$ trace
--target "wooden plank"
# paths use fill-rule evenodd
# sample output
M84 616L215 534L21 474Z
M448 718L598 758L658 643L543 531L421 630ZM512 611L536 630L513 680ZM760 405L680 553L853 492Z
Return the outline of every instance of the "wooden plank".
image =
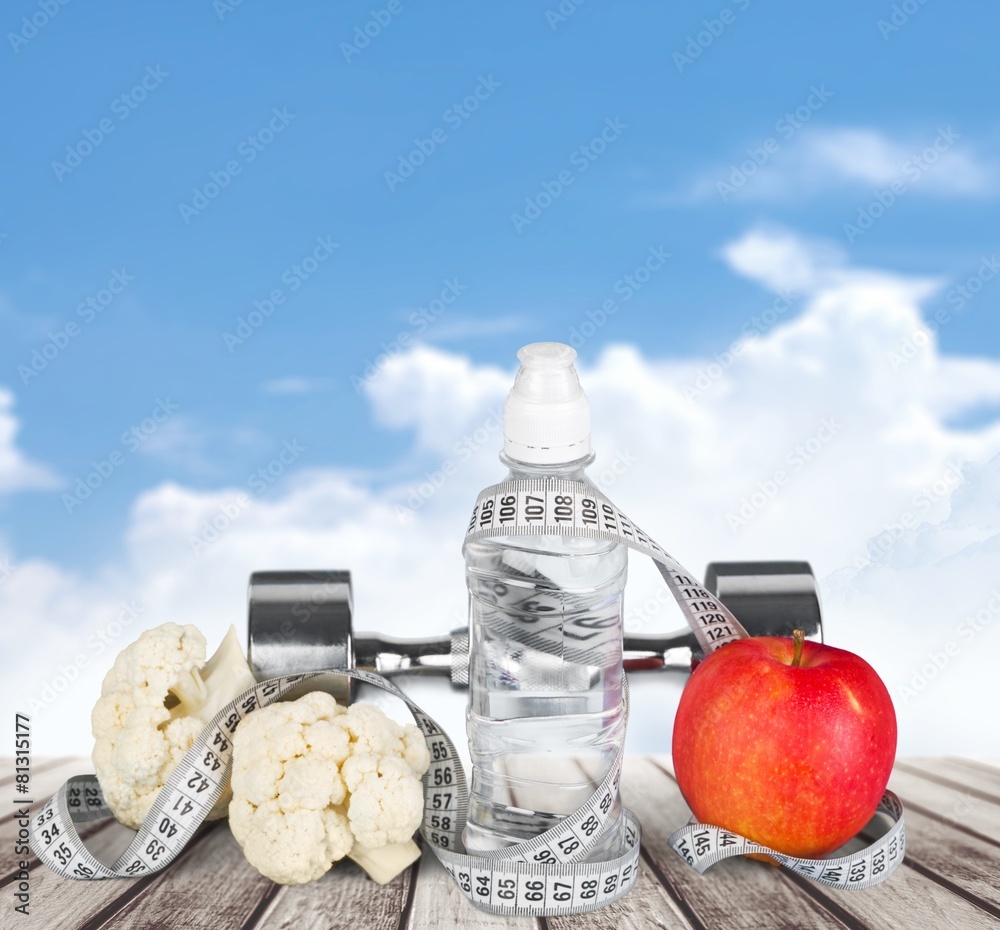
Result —
M984 771L1000 779L1000 760L977 759L964 757L949 757L954 761L966 766L970 766Z
M33 758L30 767L30 787L33 792L39 790L36 786L43 775L56 768L72 762L78 764L81 760L71 757L61 757L49 758ZM14 785L17 774L14 770L14 757L10 757L2 759L4 776L0 778L0 791ZM82 770L91 770L91 765L88 759L86 763L87 768Z
M1000 805L1000 778L988 764L955 759L901 760L890 783L907 804L908 852L906 864L885 884L863 892L835 892L781 870L746 860L729 860L698 877L666 845L666 837L690 815L674 783L648 759L628 758L622 787L625 803L639 814L644 829L644 853L637 888L621 902L589 914L539 920L517 919L518 926L570 930L594 927L619 928L835 927L905 929L917 926L961 930L996 927L1000 912ZM135 930L164 926L164 913L183 914L185 929L251 927L255 930L319 930L332 926L432 928L441 925L478 928L511 927L516 921L483 913L467 903L431 851L426 850L418 866L384 887L375 885L352 863L342 862L328 875L311 885L283 888L258 875L245 861L225 825L210 826L168 871L140 881L73 882L39 867L31 872L32 914L16 924L26 930L76 927L85 930ZM88 760L56 760L44 773L33 767L32 793L38 807L70 776L91 768ZM98 829L87 843L102 858L112 857L123 841L123 832L115 824ZM16 822L10 817L0 821L0 864L16 833ZM654 760L669 771L669 757Z
M560 917L547 917L545 921L550 930L645 930L652 927L668 930L687 930L700 925L688 921L677 904L666 891L652 866L644 858L640 863L637 881L631 892L617 902L589 913Z
M904 864L887 883L859 892L833 890L797 876L785 869L778 869L742 859L721 862L704 875L705 880L720 875L720 871L731 863L764 868L769 875L764 880L776 886L782 884L796 897L800 908L806 901L821 909L824 919L837 919L842 925L852 928L871 928L875 930L910 930L914 927L933 927L937 930L978 930L996 926L989 914ZM775 912L779 912L783 907L774 896L764 894L760 907L763 914L769 900L774 901ZM746 895L733 894L729 908L742 907ZM758 923L745 926L774 926L765 916L758 916ZM804 917L800 926L821 926ZM845 849L856 848L864 843L856 840ZM657 757L655 761L661 764L669 764L668 758Z
M265 916L262 912L254 924L263 926L329 927L329 913L351 913L366 926L397 927L410 882L408 871L384 888L374 883L353 863L346 861L317 884L285 889L291 896L279 895L267 911L267 924L259 922ZM31 890L33 915L19 926L49 929L64 922L64 913L73 913L79 926L105 910L112 916L117 901L123 907L140 891L171 874L178 864L165 873L138 882L128 881L77 882L61 878L45 869L32 854ZM113 861L127 845L134 833L111 820L85 826L81 830L91 851L105 862ZM65 760L42 776L33 771L32 788L40 787L36 808L49 798L68 777L89 770L92 764L86 759ZM14 869L5 869L3 855L12 849L12 842L4 841L0 849L0 876L7 872L13 877ZM19 825L9 822L4 838L0 823L0 838L12 841ZM210 876L220 876L220 862L212 861L208 867ZM228 833L228 828L221 824L206 829L220 829ZM193 843L184 856L195 849ZM329 885L335 874L338 881ZM371 923L374 914L378 922Z
M821 901L845 921L854 921L860 926L890 930L911 930L912 926L933 927L937 930L959 930L977 928L996 927L996 921L982 906L982 902L974 903L959 893L961 889L922 865L918 854L926 842L924 835L928 822L912 809L905 812L907 824L907 853L903 864L886 883L861 891L834 891L783 870L782 877L815 899ZM870 825L862 834L869 843L884 831L884 824L879 826Z
M548 927L554 930L574 930L580 928L636 928L661 927L667 930L688 930L691 926L658 882L652 869L643 862L635 889L621 901L593 912L565 917L550 917L543 920L523 918L515 920L520 927ZM459 926L472 929L510 927L515 919L484 913L468 903L430 850L424 852L420 865L419 878L407 926L417 928ZM546 777L558 782L561 772L567 782L591 781L572 760L553 760L535 761L524 774L538 771L537 766L544 763ZM549 806L559 807L558 789L553 788ZM533 794L544 799L538 804L545 805L544 790L540 789ZM517 760L510 768L518 769L517 763L526 760ZM520 799L515 796L510 800L517 805Z
M112 925L115 930L147 930L154 927L165 927L164 914L182 914L184 930L228 930L256 924L283 888L258 873L246 860L225 823L208 830L200 842L159 875L159 879L118 911Z
M65 758L63 759L49 760L49 764L32 769L29 794L25 795L33 801L32 810L38 809L72 776L94 771L90 759L78 758ZM3 816L0 816L0 843L5 836L3 827L17 816L14 811L20 806L13 803L20 794L7 788L6 792L0 788L0 798L3 804ZM13 765L13 759L2 760L8 767Z
M760 928L798 930L802 928L842 928L842 924L827 910L780 880L774 867L747 859L732 859L719 863L703 876L699 875L669 848L667 841L672 832L687 822L691 814L675 783L658 764L667 761L663 757L649 758L629 757L624 768L622 787L623 802L638 814L643 826L643 846L669 895L686 906L695 926L724 930L728 928Z
M951 825L957 829L1000 845L1000 804L986 801L964 789L946 786L896 766L888 784L901 798L907 810L913 809L934 820Z
M109 818L104 821L85 823L78 826L78 831L88 847L104 861L111 863L127 846L134 832ZM46 772L32 776L33 804L29 805L29 810L33 815L70 777L92 770L89 758L58 759L59 764L47 767ZM0 821L0 888L9 883L19 868L20 857L15 855L13 841L20 828L15 812ZM33 872L41 867L40 861L32 854L27 857L30 863L29 870Z
M905 812L907 827L907 843L906 864L929 879L972 902L995 918L1000 920L1000 844L989 842L960 831L948 824L927 816L914 808Z
M0 888L4 887L12 882L15 876L19 873L21 861L26 861L28 870L32 871L43 867L39 859L29 850L26 855L18 855L16 851L20 848L20 843L15 843L13 836L10 841L4 842L0 849ZM78 826L78 833L89 846L92 839L109 828L113 822L109 819L104 821ZM15 823L15 832L18 828Z
M345 861L317 882L293 887L273 886L245 862L225 824L219 823L205 829L222 833L192 864L204 880L192 887L179 874L180 860L163 873L139 882L124 881L76 882L61 878L43 867L32 873L31 892L35 903L33 921L22 925L29 929L50 930L55 926L65 926L65 913L73 913L79 927L103 912L108 920L136 899L125 916L115 917L110 926L115 928L160 926L148 916L156 913L155 900L161 906L176 893L184 899L185 928L204 925L187 919L191 904L206 905L220 898L210 889L215 882L233 882L236 871L235 883L244 890L234 894L231 889L222 891L218 927L291 928L298 930L329 928L332 913L338 915L338 924L397 929L410 885L410 870L385 887L375 884L353 863ZM96 835L88 839L88 846L102 860L111 861L125 848L133 833L113 823L104 822ZM244 923L228 921L242 916L232 911L233 900L246 892L247 880L256 876L255 882L268 890L242 917ZM168 889L146 888L169 879ZM235 846L240 870L234 868L232 852ZM227 856L219 856L217 847L226 847ZM142 894L154 895L150 902L143 901ZM184 853L185 857L194 852L194 843Z
M125 879L81 882L64 878L40 865L31 873L30 884L31 906L29 917L22 919L19 914L17 926L21 930L44 930L82 928L93 930L104 926L125 906L164 878L168 872L136 880ZM113 827L101 831L87 843L100 859L109 860L121 845L121 838ZM225 829L221 823L208 828L192 842L182 855L170 868L176 867L186 856L193 855L203 841L214 832Z
M946 758L937 759L917 758L897 761L897 766L900 770L919 775L945 786L958 788L983 799L1000 804L1000 772L994 773L991 768L966 764L961 760Z
M500 930L514 925L514 919L487 913L476 908L465 899L455 882L432 852L426 851L420 861L417 877L417 883L410 911L403 926L412 930L460 927L464 930ZM536 918L518 918L515 923L519 928L537 928L541 930L542 924Z
M807 896L828 908L841 919L845 927L878 930L912 930L916 928L933 928L937 930L996 930L996 920L977 907L945 889L904 864L886 883L861 891L834 891L782 869L781 880L797 887Z
M327 930L331 927L362 927L369 930L397 930L401 922L401 915L405 915L419 875L419 868L411 867L387 885L381 886L372 881L358 865L346 859L334 865L331 871L317 881L304 885L283 887L255 926L259 930ZM425 850L424 858L434 855Z
M654 866L643 857L639 862L639 871L635 886L629 894L613 904L585 914L546 918L549 930L583 930L587 928L610 930L616 928L640 930L651 926L660 927L666 930L690 930L699 926L687 918L681 906L661 883ZM543 763L546 777L563 780L568 784L586 783L591 791L595 790L604 772L590 770L582 760L554 758Z
M11 811L0 820L0 887L9 883L13 874L18 870L21 857L15 854L15 840L21 828L17 811L26 805L30 814L35 814L69 777L85 772L92 768L89 760L74 758L49 759L49 764L32 769L29 798L34 802L28 805L10 804ZM102 825L89 824L81 828L85 837L100 829ZM30 870L39 866L38 860L32 854L26 857L31 863ZM15 801L16 795L9 800Z

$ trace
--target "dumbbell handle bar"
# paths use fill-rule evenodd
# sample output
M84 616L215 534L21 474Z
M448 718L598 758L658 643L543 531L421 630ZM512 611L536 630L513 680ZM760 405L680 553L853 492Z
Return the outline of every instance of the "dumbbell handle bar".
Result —
M249 582L248 657L258 678L323 668L352 666L386 675L445 676L456 686L468 686L469 648L468 629L456 629L447 635L420 639L396 638L374 633L354 633L350 572L342 571L255 572ZM708 565L705 587L734 611L751 635L790 635L793 629L804 629L809 639L823 639L817 585L807 562L721 562ZM671 634L624 634L623 658L626 671L667 670L689 672L700 656L694 634L688 628Z
M389 677L400 674L427 676L439 675L451 677L456 653L464 645L467 650L467 629L458 629L448 636L417 639L403 639L363 632L354 635L355 667L374 671ZM623 639L624 666L627 671L666 669L691 671L694 639L690 632L680 631L670 636L626 634Z

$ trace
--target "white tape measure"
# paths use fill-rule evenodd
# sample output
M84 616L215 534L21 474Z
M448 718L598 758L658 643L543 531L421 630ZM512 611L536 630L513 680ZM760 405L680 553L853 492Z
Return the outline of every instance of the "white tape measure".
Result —
M608 862L577 864L602 834L621 777L622 751L590 801L545 834L487 857L466 855L462 841L468 810L468 792L464 770L454 744L438 725L389 680L372 673L353 669L324 671L264 680L231 701L207 725L162 788L130 845L112 865L105 865L90 852L78 834L76 824L113 816L94 774L72 777L31 821L30 846L41 861L58 874L76 879L136 878L162 870L179 855L223 793L232 770L232 737L241 720L252 711L275 702L303 682L335 674L363 681L404 700L425 738L431 758L424 780L424 815L421 833L473 905L496 913L529 915L583 912L607 904L628 892L636 880L639 854L639 823L633 814L626 814L623 821L624 854ZM627 683L624 698L627 715Z
M689 572L596 489L582 482L556 478L534 478L507 481L487 488L480 493L467 529L465 542L500 536L557 535L594 537L622 543L651 557L686 616L702 650L706 654L727 643L749 635L731 612Z
M905 851L905 828L901 802L893 792L886 790L876 811L888 815L893 822L892 828L875 843L853 854L836 858L816 860L790 857L718 827L693 822L673 833L668 841L671 847L701 874L717 862L733 856L764 853L796 873L828 886L843 889L859 889L871 887L884 881L902 863Z
M687 570L595 488L583 482L557 478L536 478L505 481L481 491L466 533L466 542L489 537L548 534L600 538L622 543L652 558L688 621L705 655L728 643L749 636L733 614ZM893 792L886 790L877 810L894 821L890 830L875 843L851 855L835 859L811 860L784 855L720 827L693 822L677 831L668 839L672 848L700 873L718 861L735 855L764 854L797 873L829 886L847 889L870 887L883 881L901 864L905 850L905 829L901 802Z
M265 680L239 695L216 714L199 735L161 789L131 843L111 866L103 864L89 851L77 832L75 824L114 816L105 801L95 774L72 777L31 821L30 847L43 863L66 877L82 879L137 877L160 871L178 856L224 792L232 771L232 736L245 715L275 702L303 681L321 677L325 671ZM430 746L430 731L447 751L432 750L431 778L450 784L457 777L449 764L457 757L453 746L432 721L401 694L397 688L379 675L348 669L340 673L372 684L405 699Z

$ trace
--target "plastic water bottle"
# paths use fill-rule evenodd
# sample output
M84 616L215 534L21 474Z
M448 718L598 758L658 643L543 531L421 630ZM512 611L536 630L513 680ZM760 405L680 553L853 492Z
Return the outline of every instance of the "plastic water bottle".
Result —
M586 802L611 765L625 734L622 700L622 600L627 571L627 548L622 544L575 536L543 535L493 538L466 546L466 577L470 598L470 657L467 726L472 764L469 817L465 837L466 848L474 854L505 848L545 831ZM521 367L505 404L503 461L511 478L557 477L589 482L584 470L592 461L589 405L573 365L575 349L559 343L534 343L518 351ZM616 796L606 831L587 858L593 861L615 857L621 850L621 803Z

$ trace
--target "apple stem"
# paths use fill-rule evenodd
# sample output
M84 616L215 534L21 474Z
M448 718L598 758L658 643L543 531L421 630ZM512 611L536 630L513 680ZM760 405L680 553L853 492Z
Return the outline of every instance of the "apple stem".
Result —
M803 630L798 629L793 631L794 651L793 657L791 665L794 667L799 667L801 663L805 634Z

